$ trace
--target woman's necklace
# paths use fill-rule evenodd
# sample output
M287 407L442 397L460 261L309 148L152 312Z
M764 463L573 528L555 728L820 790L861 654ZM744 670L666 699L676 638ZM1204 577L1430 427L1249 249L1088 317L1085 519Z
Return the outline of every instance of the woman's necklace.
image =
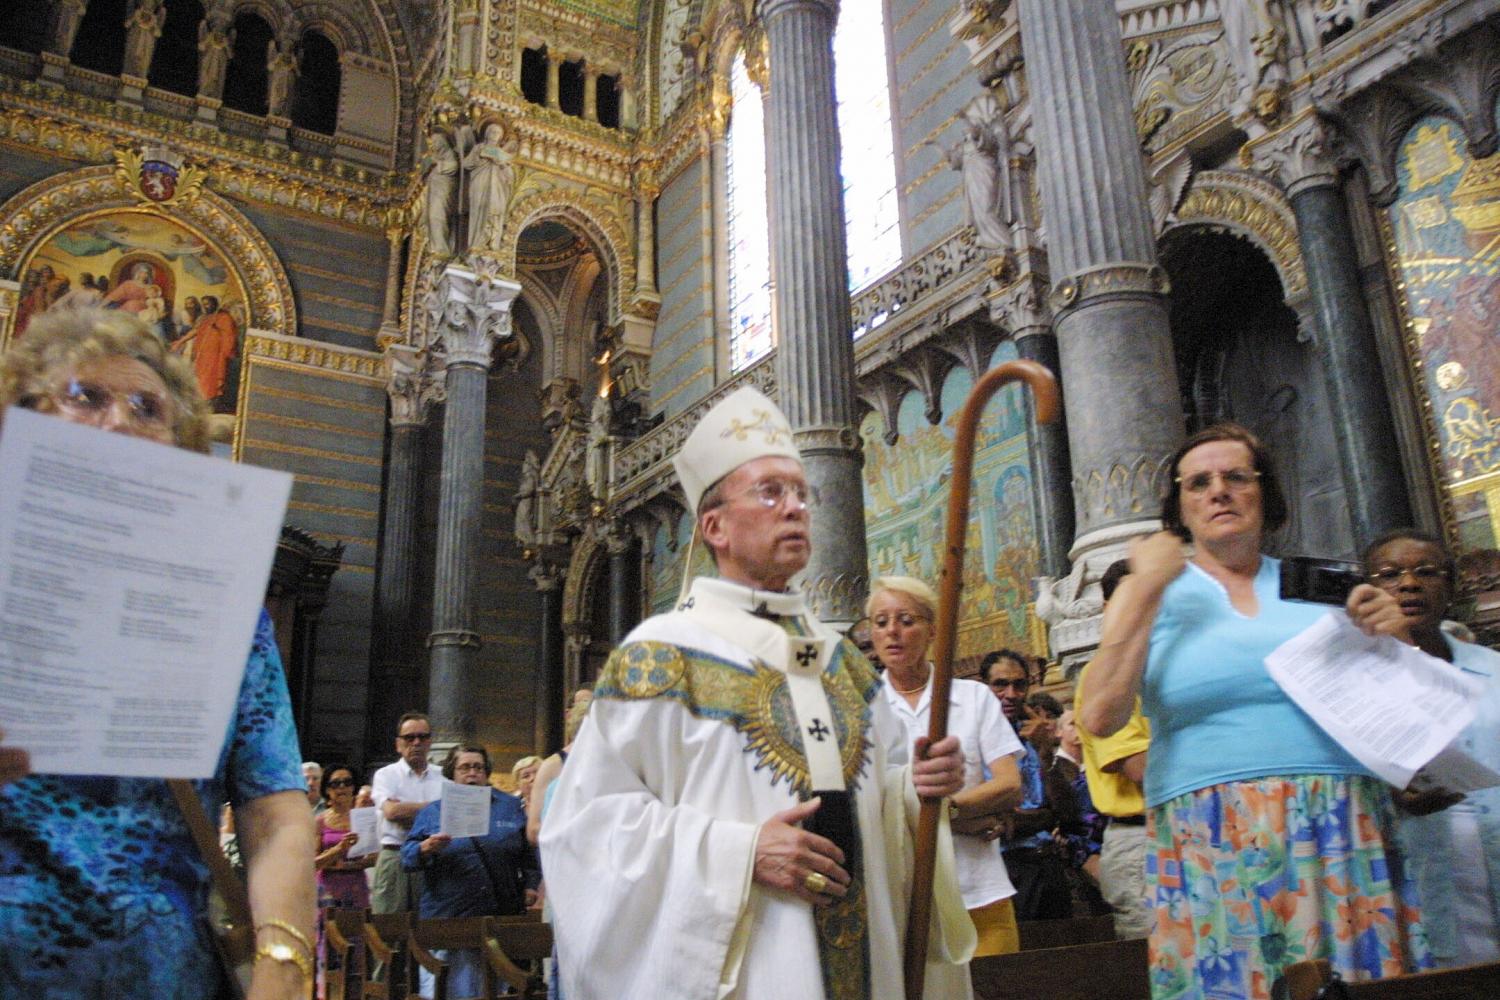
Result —
M906 689L896 686L893 676L891 679L891 686L896 693L903 695L907 695L918 692L924 689L930 679L931 672L930 667L925 677L914 687Z

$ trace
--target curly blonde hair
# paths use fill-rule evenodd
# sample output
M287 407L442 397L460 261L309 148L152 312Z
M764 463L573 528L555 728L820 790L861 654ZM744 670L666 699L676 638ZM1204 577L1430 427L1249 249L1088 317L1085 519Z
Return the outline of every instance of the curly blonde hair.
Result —
M169 351L163 341L133 315L124 311L85 307L53 307L30 323L24 333L0 358L0 411L13 404L50 413L50 396L59 373L73 369L83 362L116 357L135 359L153 370L166 384L174 415L173 436L178 447L199 452L209 451L208 408L199 391L193 366L186 359Z

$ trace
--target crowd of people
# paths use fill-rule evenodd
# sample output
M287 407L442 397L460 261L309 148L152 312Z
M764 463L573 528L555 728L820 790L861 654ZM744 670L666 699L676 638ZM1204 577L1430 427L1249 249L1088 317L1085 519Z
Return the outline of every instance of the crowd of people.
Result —
M968 997L970 960L1017 951L1021 921L1112 914L1117 937L1148 937L1154 998L1270 997L1289 963L1322 957L1347 979L1380 978L1437 966L1500 960L1500 792L1388 787L1292 702L1265 670L1266 655L1328 613L1328 606L1284 598L1267 539L1289 516L1267 449L1245 428L1220 424L1189 437L1170 459L1162 532L1137 540L1101 580L1106 603L1099 647L1070 692L1045 693L1033 654L997 648L949 691L947 738L929 742L937 597L928 581L893 575L874 580L855 643L820 621L795 583L812 554L811 510L818 501L785 418L767 397L745 388L707 412L674 462L715 576L690 581L674 610L641 623L570 703L563 750L514 763L513 793L496 788L488 749L465 741L434 762L431 720L410 711L393 732L395 759L368 777L347 763L302 762L270 621L262 614L215 776L195 786L205 811L223 809L223 849L241 862L255 926L252 999L306 997L328 962L319 910L347 908L433 919L543 910L556 936L551 982L556 996L893 1000L903 995L902 941L912 892L934 893L924 977L930 997ZM24 750L0 745L0 995L214 998L222 975L204 920L210 877L183 810L160 779L32 775ZM202 452L207 412L190 365L127 311L49 309L0 361L0 403ZM1409 644L1472 679L1477 715L1456 746L1500 770L1500 657L1444 622L1455 591L1454 560L1439 538L1404 529L1373 540L1341 611L1364 633ZM443 832L441 800L448 786L491 786L487 834L457 839ZM918 808L940 803L933 886L913 883ZM481 955L458 949L445 954L456 996L480 991ZM376 809L378 850L356 853L354 809Z

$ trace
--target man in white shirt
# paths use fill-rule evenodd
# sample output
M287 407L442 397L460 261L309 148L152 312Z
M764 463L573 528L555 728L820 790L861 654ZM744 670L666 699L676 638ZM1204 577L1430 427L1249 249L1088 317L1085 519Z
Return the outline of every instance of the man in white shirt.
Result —
M420 713L408 712L400 718L395 744L400 759L378 770L372 781L372 798L378 811L381 852L374 871L371 905L374 914L416 911L421 895L421 874L403 871L399 853L416 814L425 806L439 798L445 780L438 769L429 767L432 732L428 717Z

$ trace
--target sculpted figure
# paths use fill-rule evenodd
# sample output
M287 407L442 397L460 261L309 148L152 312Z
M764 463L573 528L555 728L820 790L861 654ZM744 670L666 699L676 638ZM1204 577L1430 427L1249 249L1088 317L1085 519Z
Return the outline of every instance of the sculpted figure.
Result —
M298 71L298 55L295 45L279 43L273 38L267 46L268 87L267 91L268 117L286 117L289 111L292 86Z
M422 162L425 170L426 186L422 204L429 247L435 253L447 255L453 253L452 234L452 221L453 203L459 168L459 159L450 141L442 131L435 129L429 133L427 149Z
M503 233L506 211L514 183L514 172L511 155L501 146L504 129L497 121L485 124L481 136L464 157L463 165L468 174L469 249L494 249L498 247Z
M514 534L518 542L524 547L530 547L536 544L537 536L535 520L536 497L540 476L540 462L534 450L528 450L524 458L517 490L515 511Z
M125 22L126 38L121 75L143 78L147 75L156 43L162 32L166 16L165 4L158 0L142 0Z
M235 34L231 25L221 17L210 17L199 23L198 36L198 50L200 55L198 91L199 96L222 99L227 64L233 47Z
M948 163L962 173L967 222L975 228L978 245L991 249L1008 249L1012 243L1010 228L1015 219L1010 172L1010 142L1002 110L993 96L985 93L971 102L964 111L965 127L962 139L947 150Z
M48 50L56 55L67 57L70 53L87 7L87 0L57 0L53 5L51 29Z

